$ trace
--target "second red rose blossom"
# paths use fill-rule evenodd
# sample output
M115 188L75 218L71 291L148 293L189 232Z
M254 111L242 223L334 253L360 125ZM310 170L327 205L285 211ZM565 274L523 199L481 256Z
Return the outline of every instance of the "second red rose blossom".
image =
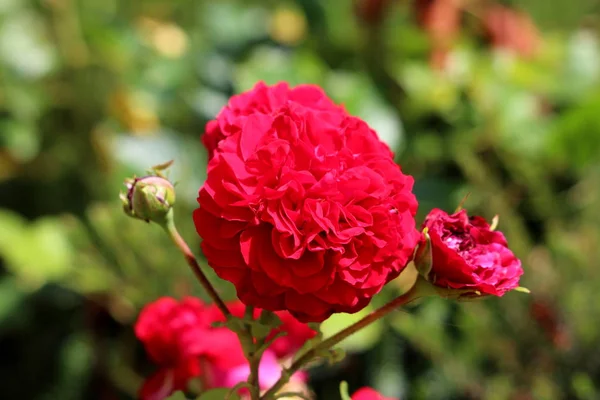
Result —
M502 233L491 228L486 220L478 216L469 217L465 209L451 215L439 209L434 209L428 214L422 227L427 229L430 248L426 250L428 254L423 251L417 251L416 264L428 280L437 287L465 291L463 296L470 297L484 295L490 295L501 296L505 293L518 287L519 279L523 272L520 261L508 247L507 241ZM420 250L427 244L423 239Z

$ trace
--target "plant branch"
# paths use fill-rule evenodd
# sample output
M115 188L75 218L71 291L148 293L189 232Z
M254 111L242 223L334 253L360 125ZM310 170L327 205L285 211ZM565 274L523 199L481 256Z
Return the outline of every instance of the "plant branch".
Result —
M259 345L256 345L251 355L250 353L248 359L250 366L250 374L248 380L249 385L252 387L251 392L251 400L260 400L260 392L259 369L262 353L256 351Z
M182 253L195 276L213 301L227 319L231 318L231 313L204 273L201 269L195 257L189 247L176 228L173 218L173 210L170 210L168 215L164 224L160 224L165 230L176 246Z
M308 396L303 393L299 392L285 392L278 394L275 396L275 400L277 400L285 398L291 398L298 397L304 400L311 400Z
M288 368L283 370L281 378L259 399L264 400L270 400L274 399L277 392L285 385L292 375L302 368L320 354L336 345L346 338L376 321L387 315L398 308L421 297L424 297L435 293L431 288L430 284L420 277L419 277L409 291L400 296L351 325L329 338L317 344L307 351Z

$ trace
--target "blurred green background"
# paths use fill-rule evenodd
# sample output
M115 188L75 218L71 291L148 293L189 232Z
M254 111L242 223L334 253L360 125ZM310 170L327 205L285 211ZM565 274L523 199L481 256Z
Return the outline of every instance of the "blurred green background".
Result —
M600 90L599 5L591 0L522 1L454 0L0 0L0 399L132 399L142 379L153 369L130 330L140 307L162 295L202 294L182 259L156 227L124 217L117 197L125 176L143 173L149 166L175 158L171 178L178 181L177 217L185 237L198 249L191 214L205 173L206 155L199 141L205 122L214 117L230 95L252 87L257 81L319 84L352 113L365 118L394 149L405 172L414 175L420 207L419 221L433 206L452 211L468 192L467 209L490 218L499 213L501 227L527 271L522 282L533 294L510 293L503 298L461 304L432 299L399 313L344 343L351 353L338 367L316 369L310 382L320 399L337 399L338 381L348 379L351 391L366 384L403 399L600 399ZM403 275L374 300L373 307L405 290L410 275ZM325 323L327 333L347 324L353 317L340 315Z

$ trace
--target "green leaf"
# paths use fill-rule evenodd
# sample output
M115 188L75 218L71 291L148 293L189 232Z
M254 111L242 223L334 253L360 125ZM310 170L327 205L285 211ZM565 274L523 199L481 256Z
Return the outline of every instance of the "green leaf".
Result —
M73 248L67 237L67 228L70 218L52 217L39 218L34 223L28 224L19 215L9 212L0 210L0 225L4 228L0 236L0 254L6 262L6 267L23 283L33 290L49 281L58 281L69 273L73 265L72 261L74 252Z
M233 400L238 400L241 398L237 394L233 393L229 396L231 389L227 388L219 388L217 389L209 390L200 395L196 400L226 400L224 399Z
M376 321L340 342L339 346L345 350L351 352L358 352L366 350L372 347L381 337L383 325L381 321ZM374 309L369 306L359 312L354 314L347 314L343 313L335 314L321 324L321 328L324 336L328 337L356 322L365 316Z
M267 310L262 310L261 314L258 320L261 324L269 326L272 328L276 328L282 325L282 321L281 320L277 314L271 311Z
M254 322L249 323L252 337L258 340L261 340L265 338L269 335L273 328L271 326L263 324L259 322L256 321Z
M187 397L185 396L183 392L179 391L172 394L172 395L165 399L166 400L187 400Z

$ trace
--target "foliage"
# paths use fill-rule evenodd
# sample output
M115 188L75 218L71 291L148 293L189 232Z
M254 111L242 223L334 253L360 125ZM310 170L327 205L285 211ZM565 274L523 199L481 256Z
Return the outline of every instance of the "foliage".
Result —
M144 228L122 214L118 196L123 176L142 173L146 167L176 158L171 178L178 182L177 221L185 238L196 238L191 217L207 160L199 141L205 122L214 116L232 93L250 88L257 80L317 83L351 112L366 119L393 148L404 171L416 176L416 193L424 213L435 206L451 212L468 192L469 210L490 218L498 212L502 229L525 267L524 285L532 290L532 296L509 294L504 299L456 305L436 299L401 312L341 346L351 353L334 373L315 369L310 383L320 398L339 398L338 381L347 379L351 391L368 384L390 395L413 399L592 399L600 397L600 351L598 347L600 232L600 121L597 111L600 100L600 54L595 7L589 0L561 1L552 7L535 0L520 2L542 29L540 51L530 58L488 46L474 14L468 14L448 56L448 67L438 70L429 62L430 41L416 21L411 1L394 2L378 24L363 23L347 0L244 1L88 0L5 0L0 3L0 354L1 387L5 398L50 399L132 398L150 367L131 334L131 326L141 306L164 294L205 296L158 227ZM401 277L374 300L375 307L408 288L407 277ZM340 315L327 322L327 328L348 325L350 316ZM233 297L231 287L224 283L221 289Z

